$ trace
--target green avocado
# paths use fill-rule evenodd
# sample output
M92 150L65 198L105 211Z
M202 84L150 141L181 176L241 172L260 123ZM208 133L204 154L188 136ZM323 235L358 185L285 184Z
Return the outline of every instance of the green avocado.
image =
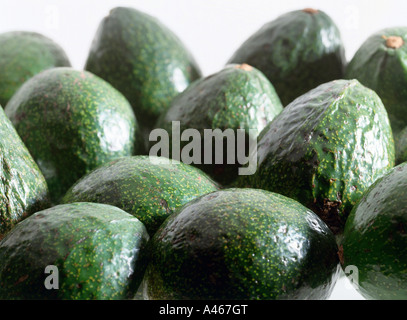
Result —
M14 31L0 34L0 103L4 108L9 100L22 84L33 76L44 70L56 67L70 67L71 65L64 51L60 46L50 39L38 33L21 31Z
M0 163L1 167L0 174L1 181L0 194L0 240L21 220L34 213L50 206L48 188L44 177L40 170L35 162L10 121L5 114L3 108L0 107Z
M145 299L240 300L309 299L325 299L329 297L338 277L340 268L335 237L324 222L313 212L294 200L268 191L251 189L225 189L201 197L190 202L167 219L150 241L150 259L143 283Z
M79 71L69 68L54 68L42 72L27 81L13 97L7 105L5 111L44 175L48 184L52 201L56 204L69 188L82 176L99 166L120 157L133 155L140 141L137 134L138 130L137 120L129 103L124 96L105 81L86 71Z
M375 91L380 97L387 110L395 138L397 140L397 135L403 128L407 126L407 115L405 111L407 103L407 27L397 27L384 29L370 36L362 45L355 54L346 69L345 77L349 79L357 79L364 85Z
M144 226L139 220L118 208L109 205L88 203L76 203L56 206L36 213L18 224L0 243L0 299L15 300L112 300L133 298L142 279L147 262L145 252L149 237ZM47 271L47 267L54 272L50 275Z
M352 283L361 294L367 299L388 300L407 300L407 294L407 174L407 163L403 163L392 169L384 176L376 181L367 191L351 212L346 224L340 250L340 258L343 269L353 270L357 278Z
M371 184L395 165L394 144L391 128L385 108L376 93L360 84L357 80L336 80L321 85L296 99L262 131L259 137L257 154L258 158L258 171L253 175L239 178L234 186L247 186L276 192L297 200L317 213L331 228L335 234L340 234L343 230L344 223L352 208Z
M170 158L174 147L172 131L173 121L179 121L180 139L189 131L195 131L199 141L193 136L183 140L180 144L180 155L187 154L184 150L189 150L188 144L199 144L201 148L196 147L191 150L188 159L181 157L183 162L193 164L207 173L215 180L224 185L230 184L238 175L239 168L247 165L239 162L238 153L243 150L249 153L249 139L256 141L258 135L265 127L271 121L284 109L273 86L260 71L246 64L239 65L233 64L225 67L220 71L209 76L195 81L182 93L175 98L167 112L162 115L157 122L156 127L167 131L169 135L169 141ZM217 161L216 140L222 141L223 151L221 155L221 161ZM221 131L213 140L207 139L206 133L208 129ZM231 143L223 136L223 132L227 137L227 130L231 131L233 139ZM238 128L242 131L244 140L239 138ZM212 148L207 149L207 141L212 142ZM212 156L207 160L208 151L212 152ZM230 160L231 154L235 158ZM230 150L235 147L235 152ZM251 136L249 130L253 130Z
M131 104L140 123L146 132L154 125L159 115L167 109L172 99L186 88L194 80L200 77L201 73L193 57L176 35L155 18L135 9L124 7L119 7L111 10L109 15L101 23L92 44L85 68L109 82L117 89L124 94Z
M275 87L284 107L296 98L323 83L343 78L344 69L346 64L345 52L340 33L338 28L329 16L321 10L307 9L289 12L266 24L241 45L227 63L246 63L262 71Z
M396 157L396 165L400 164L407 161L407 125L405 128L396 134L394 134L395 145Z
M145 225L150 236L154 234L163 221L179 207L202 195L218 190L218 186L202 172L197 168L175 161L170 164L168 159L144 156L134 156L121 158L98 168L85 176L72 186L62 200L63 203L80 202L95 202L113 205L135 216Z

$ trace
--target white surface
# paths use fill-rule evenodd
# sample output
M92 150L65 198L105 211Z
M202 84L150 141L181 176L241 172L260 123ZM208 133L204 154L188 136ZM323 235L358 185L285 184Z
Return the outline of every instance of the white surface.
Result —
M331 16L341 31L348 61L356 50L369 35L383 28L406 25L407 0L346 0L342 1L256 0L135 0L131 1L105 0L0 0L0 32L19 30L26 30L39 32L53 39L65 49L74 67L80 69L84 66L91 43L100 22L110 9L117 6L131 6L157 17L180 37L195 57L204 74L208 75L221 69L241 43L264 24L274 19L285 12L309 7L322 10ZM330 299L360 299L362 298L350 285L346 277L342 276Z

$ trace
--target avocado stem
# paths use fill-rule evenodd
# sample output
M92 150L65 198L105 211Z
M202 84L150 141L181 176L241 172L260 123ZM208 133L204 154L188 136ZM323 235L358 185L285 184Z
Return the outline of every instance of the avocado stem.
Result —
M386 46L389 48L397 49L401 47L404 43L404 39L399 36L393 36L387 37L383 36L383 37L386 41Z
M315 14L319 12L319 10L311 8L305 8L304 10L303 8L303 12L309 13L310 14Z
M238 65L237 64L236 68L241 69L246 71L250 71L254 68L253 67L245 63L242 64Z

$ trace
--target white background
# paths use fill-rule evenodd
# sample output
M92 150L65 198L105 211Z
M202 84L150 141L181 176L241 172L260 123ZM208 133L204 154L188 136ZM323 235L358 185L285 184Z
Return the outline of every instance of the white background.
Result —
M135 0L129 1L107 0L0 0L0 33L17 30L35 31L50 37L64 48L74 68L83 69L89 49L97 28L102 18L108 14L109 10L117 6L131 6L157 17L180 37L195 57L205 76L221 69L241 43L264 24L289 11L310 7L325 11L337 24L341 32L348 60L352 57L356 50L369 35L383 28L407 25L407 0L345 0L341 1L257 0ZM330 299L361 299L360 295L350 286L347 278L342 277L334 291Z

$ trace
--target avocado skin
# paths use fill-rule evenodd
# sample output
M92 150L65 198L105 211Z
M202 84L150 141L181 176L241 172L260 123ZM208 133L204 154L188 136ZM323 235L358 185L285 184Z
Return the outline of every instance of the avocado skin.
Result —
M55 67L71 67L70 62L63 49L57 44L50 39L38 33L22 31L14 31L0 34L0 104L4 107L13 95L24 82L42 71L48 69Z
M62 203L83 202L93 202L109 204L120 208L138 218L145 226L151 237L166 218L174 212L177 208L202 195L218 190L218 185L197 168L175 161L171 164L159 163L160 159L146 156L135 156L133 157L125 157L111 162L97 169L85 176L72 186L62 200Z
M376 93L360 84L357 80L335 80L319 86L294 101L262 131L259 137L258 146L258 170L253 176L241 176L234 185L264 189L282 194L298 201L315 211L332 229L337 234L342 232L346 219L352 208L371 184L394 166L395 157L393 136L385 108Z
M204 129L219 129L223 131L227 129L233 129L236 138L237 136L236 129L244 129L246 133L245 137L247 154L249 139L257 139L257 135L263 130L267 123L273 120L283 109L281 102L273 86L259 70L247 65L238 65L232 64L209 76L196 80L183 92L174 99L169 109L158 120L156 127L164 129L169 133L170 149L171 158L172 121L180 121L180 127L181 133L188 129L197 129L202 137L200 146L204 146ZM225 141L223 164L216 164L214 156L211 164L204 164L204 152L202 152L201 164L193 164L208 174L215 180L223 185L227 185L237 178L239 165L236 158L236 164L227 164L227 150ZM249 137L249 129L255 129L258 133L253 137ZM189 142L181 142L181 151L184 146ZM215 154L215 148L211 154Z
M407 103L407 27L397 27L384 29L372 35L363 43L347 66L345 76L348 79L357 79L364 85L375 91L380 97L387 110L395 138L397 140L397 135L403 128L407 126L407 117L405 111ZM397 49L387 48L385 37L398 36L402 37L404 41L404 45Z
M143 127L150 128L154 125L159 115L167 109L172 99L181 92L194 80L201 76L201 72L190 52L185 47L177 36L157 19L135 9L124 7L119 7L111 10L109 15L101 23L94 40L86 64L85 69L103 78L124 94L134 108L135 113Z
M275 87L278 94L284 106L288 104L301 95L321 84L329 81L343 78L344 70L346 63L345 52L339 30L335 24L327 14L320 10L316 13L308 13L301 10L296 10L285 14L266 24L243 43L230 59L228 63L247 63L262 71Z
M76 204L59 205L32 215L17 226L0 242L0 299L15 300L105 300L128 299L134 295L143 277L146 263L144 252L149 237L143 224L134 217L115 207L101 204L85 203L74 203ZM48 265L53 265L58 268L59 278L59 290L46 290L44 282L48 275L43 272Z
M226 189L203 196L189 203L167 219L150 242L151 257L143 282L146 299L222 299L226 300L325 299L329 296L335 284L340 270L335 237L323 221L314 213L294 200L262 190L244 189Z
M80 71L69 68L54 68L43 72L28 80L13 97L5 108L6 113L44 175L48 184L52 202L57 204L68 189L80 178L88 172L103 164L123 156L133 155L139 142L136 137L138 128L137 120L130 105L123 95L103 80L86 71Z
M353 283L358 291L367 299L388 300L407 300L407 239L406 235L407 225L407 198L406 194L407 186L407 163L403 163L392 169L384 176L376 181L369 189L351 212L347 221L341 246L341 262L344 269L348 266L356 266L358 270L358 281Z
M37 211L44 209L50 206L50 202L47 184L43 175L24 144L10 121L5 114L3 108L0 108L0 153L1 159L0 163L1 167L0 174L1 181L0 196L0 239L20 221Z
M395 141L396 161L396 165L400 164L407 161L407 127L405 127L405 128L396 134L394 136Z

